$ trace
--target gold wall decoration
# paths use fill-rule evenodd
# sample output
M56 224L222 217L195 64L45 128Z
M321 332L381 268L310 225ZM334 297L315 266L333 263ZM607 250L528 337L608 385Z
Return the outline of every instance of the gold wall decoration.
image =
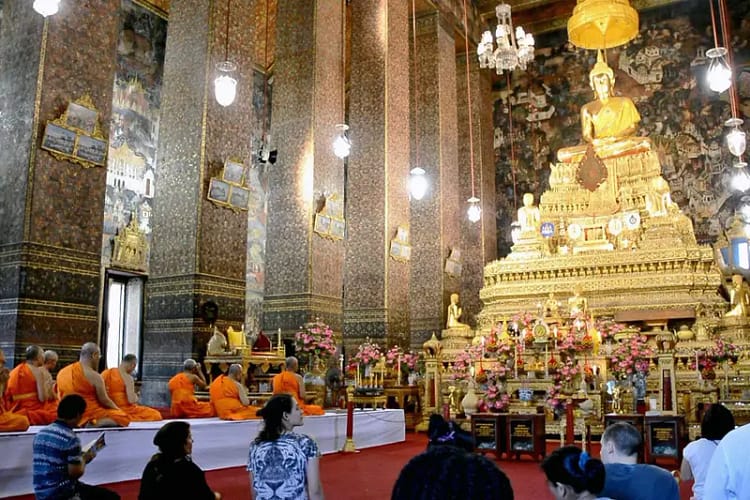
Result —
M409 262L412 248L410 244L409 227L408 225L400 225L397 229L396 236L391 240L389 253L391 258L400 262Z
M87 168L105 165L108 146L107 140L102 132L99 117L100 113L95 107L90 96L87 94L82 97L69 103L64 113L58 118L47 122L42 140L41 148L47 151L58 160L77 163Z
M129 223L118 231L118 233L114 238L114 243L111 262L112 267L125 269L143 272L147 272L147 262L148 244L146 234L140 227L135 213L133 213Z
M322 237L334 240L343 240L345 236L346 226L343 209L343 201L338 193L334 193L326 196L324 204L320 211L315 214L314 232Z
M234 158L228 158L225 162L220 176L210 178L207 199L211 201L217 206L230 209L236 212L248 210L248 205L250 197L250 190L245 186L246 168L242 161Z

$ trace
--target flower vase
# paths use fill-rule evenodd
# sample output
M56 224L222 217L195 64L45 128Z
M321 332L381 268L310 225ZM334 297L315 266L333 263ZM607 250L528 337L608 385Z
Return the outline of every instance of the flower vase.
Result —
M476 413L478 405L478 400L473 382L469 382L468 388L466 394L462 400L461 405L467 417Z

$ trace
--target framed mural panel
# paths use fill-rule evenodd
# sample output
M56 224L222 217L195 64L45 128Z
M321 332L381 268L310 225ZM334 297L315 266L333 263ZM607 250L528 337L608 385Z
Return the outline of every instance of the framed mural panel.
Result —
M75 156L84 161L88 161L99 166L104 166L107 152L107 143L103 140L84 135L79 135Z
M66 125L69 127L77 130L84 134L91 135L95 133L97 126L99 113L97 110L76 102L73 102L68 105L65 117Z
M208 194L208 199L213 202L225 206L229 204L230 188L229 184L217 178L211 178L210 180Z
M75 147L77 132L51 122L46 125L41 148L53 153L58 153L64 155L72 156Z
M236 160L227 160L224 165L222 173L222 180L231 184L242 186L244 185L245 173L245 167L243 163Z
M231 207L241 210L248 210L249 194L249 189L238 186L232 185L230 188L229 203Z

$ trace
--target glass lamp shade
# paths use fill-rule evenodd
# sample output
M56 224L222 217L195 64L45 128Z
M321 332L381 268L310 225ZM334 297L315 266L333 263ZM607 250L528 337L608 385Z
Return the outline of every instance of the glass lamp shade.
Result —
M738 162L734 164L735 172L731 180L731 187L736 190L742 192L746 192L750 187L750 176L745 169L748 163L742 162Z
M233 103L236 97L237 88L237 79L232 76L236 70L236 65L229 61L224 61L217 64L217 71L218 75L214 81L215 93L216 101L222 106L227 107Z
M33 9L40 14L45 17L56 14L59 9L60 0L34 0Z
M426 194L428 187L428 183L425 174L425 170L419 167L416 167L410 171L409 188L409 192L414 199L419 200L423 199Z
M728 148L732 154L738 157L742 156L745 152L746 148L746 133L739 128L743 124L743 120L739 118L731 118L725 121L725 126L733 128L726 136Z
M345 124L337 124L336 127L340 132L339 133L334 140L333 145L333 149L334 153L338 158L343 159L349 156L351 149L351 142L347 136L346 133L349 127Z
M473 196L467 200L469 205L467 212L467 216L470 222L474 223L479 221L481 217L481 208L479 204L479 198Z
M707 76L708 84L710 89L718 93L724 92L731 86L732 72L727 63L724 57L728 51L723 47L716 47L707 51L706 55L710 60Z

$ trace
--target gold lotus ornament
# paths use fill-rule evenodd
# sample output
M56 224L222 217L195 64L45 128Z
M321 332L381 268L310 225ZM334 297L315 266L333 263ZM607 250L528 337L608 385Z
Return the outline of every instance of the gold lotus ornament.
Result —
M639 20L637 11L631 6L627 0L579 0L568 22L568 36L571 43L578 47L588 49L605 49L620 46L635 38L638 32Z

